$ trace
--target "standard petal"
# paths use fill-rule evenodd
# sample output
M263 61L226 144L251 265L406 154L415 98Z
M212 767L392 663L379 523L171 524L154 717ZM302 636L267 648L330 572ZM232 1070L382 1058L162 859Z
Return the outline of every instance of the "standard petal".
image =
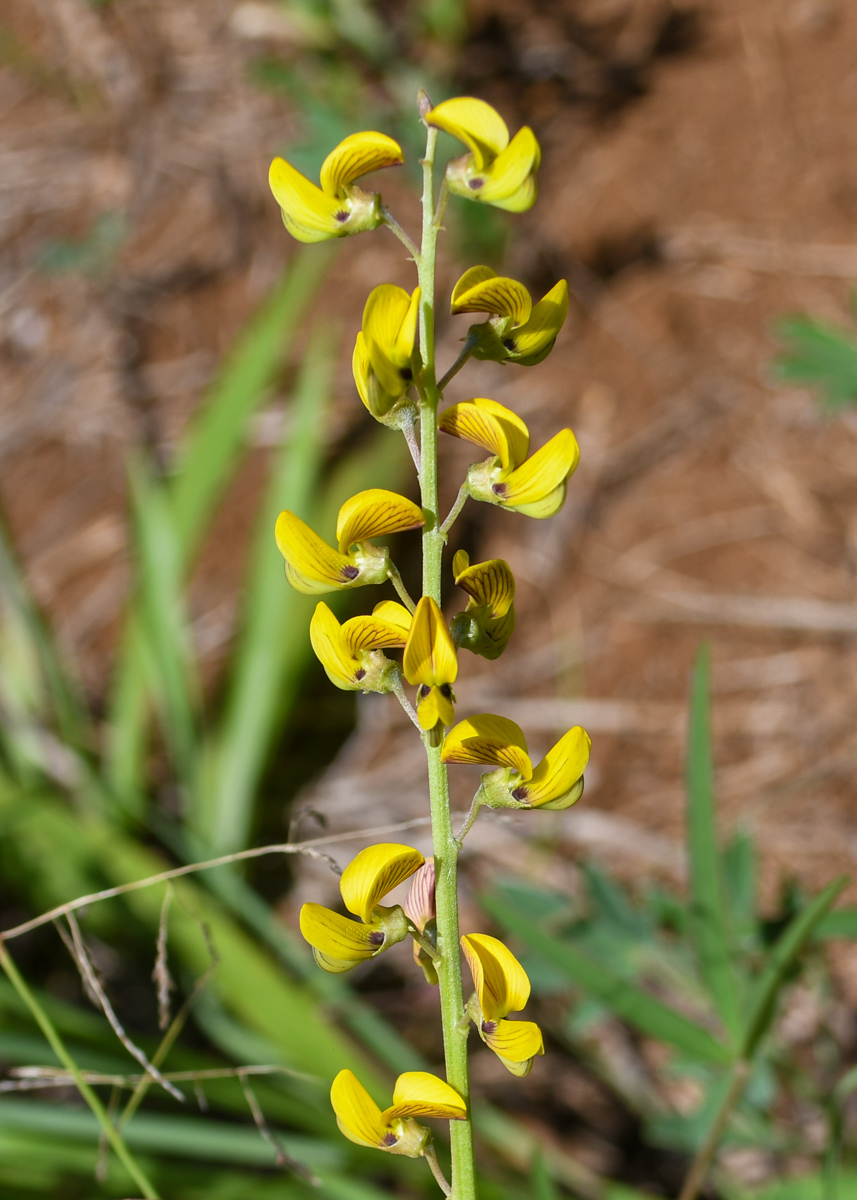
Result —
M453 298L450 309L453 314L481 312L500 315L510 318L515 326L523 324L529 319L532 308L532 301L529 293L525 287L517 281L507 277L495 276L491 278L484 278L466 290L461 289Z
M568 286L566 280L560 280L533 308L528 321L520 327L513 330L511 336L512 346L508 347L511 353L515 354L518 360L526 365L535 365L544 358L552 346L567 317L569 305Z
M484 181L476 196L479 200L492 204L510 200L520 193L525 183L537 169L540 161L540 147L530 127L523 127L515 136L504 151L484 171Z
M580 455L579 446L571 430L563 429L494 488L500 502L511 507L539 502L564 483L577 467Z
M349 206L328 195L308 180L279 156L272 161L269 171L269 185L282 211L284 223L289 231L298 241L312 243L343 235L349 232L348 226L351 216Z
M435 1117L443 1119L466 1119L467 1107L460 1095L447 1083L436 1076L426 1072L416 1071L403 1073L398 1077L393 1094L393 1106L383 1113L383 1119L388 1123L397 1118L410 1116L417 1117Z
M323 906L309 902L302 906L300 916L300 929L305 940L324 955L339 961L350 961L355 965L372 957L382 949L386 940L384 932L369 925L356 922Z
M381 168L401 164L404 160L403 151L393 139L379 132L359 132L346 137L326 158L320 172L321 189L330 197L341 197L350 183L364 175Z
M497 1021L505 1017L510 1012L519 1011L525 1007L530 995L530 983L526 972L511 951L500 940L485 934L472 934L461 937L461 946L470 968L482 1012L487 1021Z
M497 277L497 272L485 265L478 265L470 268L460 277L453 289L451 299L451 312L456 313L455 306L459 298L477 285Z
M473 154L477 167L481 169L503 151L509 143L509 134L507 126L497 111L483 100L470 97L457 97L442 103L429 112L426 118L428 124L445 131L465 144Z
M437 686L453 683L457 676L458 667L456 651L446 622L437 604L431 597L423 596L417 605L403 657L403 670L409 683Z
M542 1034L537 1024L527 1021L512 1021L500 1020L494 1028L483 1028L480 1032L483 1039L513 1074L523 1076L529 1073L534 1057L545 1054Z
M370 363L381 385L389 393L398 396L403 395L412 382L411 361L416 337L419 297L419 289L411 296L403 289L394 285L382 284L373 289L365 305L363 317L363 331Z
M310 638L313 649L331 681L343 690L360 690L360 680L361 664L353 652L345 635L345 630L331 610L324 602L319 602L310 623Z
M373 616L390 624L397 625L403 631L405 638L410 630L413 615L401 604L395 601L387 600L377 603L373 610Z
M373 1148L383 1148L388 1130L380 1109L360 1082L350 1070L345 1069L339 1072L332 1084L330 1098L340 1129L346 1137L357 1144Z
M534 770L531 779L514 791L513 796L535 807L542 807L561 800L574 790L579 783L589 760L591 740L583 728L575 726L561 738Z
M498 403L486 398L475 398L452 406L441 413L438 423L439 429L451 435L483 447L499 458L504 471L514 468L525 461L529 446L529 432L523 421L514 413Z
M468 763L510 768L519 772L523 780L528 780L532 773L532 766L523 732L516 723L506 718L489 714L478 714L458 723L447 735L443 744L441 758L444 763Z
M459 551L453 561L453 571L456 585L466 592L472 598L476 605L489 607L491 618L499 618L505 616L513 604L515 593L515 581L509 565L503 560L495 559L476 564L470 565L466 555L463 551Z
M420 527L425 524L422 510L415 504L401 495L382 489L368 489L357 494L344 503L340 509L337 524L337 535L341 552L345 551L353 544L375 537Z
M407 639L407 632L400 624L385 621L373 615L367 615L350 618L342 627L342 635L349 649L354 652L403 647Z
M360 571L349 558L336 551L325 542L308 526L291 512L283 510L276 521L275 535L278 547L286 562L286 573L290 583L299 591L310 594L319 594L348 587L354 583Z
M405 845L384 843L368 847L359 853L344 871L340 881L341 894L347 909L367 922L371 920L373 911L378 903L399 884L412 875L424 862L424 856L418 851Z

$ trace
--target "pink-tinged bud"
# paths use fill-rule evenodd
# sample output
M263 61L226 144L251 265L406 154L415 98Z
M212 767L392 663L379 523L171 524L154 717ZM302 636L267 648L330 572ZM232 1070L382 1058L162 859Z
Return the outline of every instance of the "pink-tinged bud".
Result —
M424 89L420 89L417 99L418 112L421 120L425 119L434 107L430 97Z
M405 914L421 932L425 929L426 924L436 917L435 884L435 868L433 858L427 858L423 865L413 874L409 892L404 907Z

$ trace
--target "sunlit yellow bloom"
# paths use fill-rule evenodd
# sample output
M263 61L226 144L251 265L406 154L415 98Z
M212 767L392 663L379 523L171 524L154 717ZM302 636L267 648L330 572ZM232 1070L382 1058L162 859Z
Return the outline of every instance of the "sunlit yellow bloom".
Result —
M414 1117L450 1120L467 1118L466 1103L451 1086L434 1075L424 1072L408 1072L400 1075L395 1084L392 1106L382 1111L353 1073L346 1069L336 1076L331 1089L331 1101L341 1133L356 1144L414 1158L422 1155L431 1136L429 1130L418 1124Z
M382 223L383 218L380 195L365 192L355 185L355 180L378 169L403 163L403 153L397 143L386 135L376 132L360 132L345 138L325 159L320 172L320 189L279 156L274 159L269 170L269 185L280 207L285 227L298 241L312 243L373 229Z
M475 398L452 406L440 415L438 428L456 437L470 441L490 451L494 457L470 466L467 477L467 489L473 498L538 518L552 517L562 506L566 497L567 481L579 462L579 448L571 429L563 429L528 458L529 431L520 417L495 401L484 398Z
M341 624L325 602L319 602L310 624L311 643L331 682L341 689L368 692L389 692L399 669L381 651L385 648L404 647L411 624L411 615L405 607L393 601L384 601L374 607L372 615L354 617Z
M453 572L456 584L470 596L465 611L456 615L452 622L453 640L460 646L489 659L496 659L504 650L515 627L514 597L515 583L511 570L505 560L495 559L471 565L467 553L460 549L453 558Z
M446 623L436 602L431 597L423 596L417 605L403 657L403 671L408 682L418 686L417 701L417 712L422 729L430 730L441 724L447 726L454 720L454 696L451 685L456 681L458 667L456 650Z
M459 279L452 292L451 309L452 314L483 312L489 314L489 321L471 326L468 335L473 357L530 366L540 363L551 350L568 314L569 298L567 282L561 279L541 300L534 304L526 287L513 279L499 276L488 266L473 266Z
M468 1004L468 1010L477 1027L481 1038L497 1055L510 1072L518 1076L529 1074L535 1056L545 1054L542 1034L537 1024L527 1021L509 1021L505 1019L508 1013L522 1010L530 997L530 983L525 971L511 951L499 939L483 934L472 934L461 937L461 945L473 978L476 995Z
M540 161L540 147L531 129L525 126L510 140L508 127L495 109L482 100L470 97L457 97L444 102L430 111L426 118L427 123L452 135L468 147L469 152L447 164L446 177L450 189L454 194L514 212L524 212L534 204L537 195L536 174Z
M430 856L412 877L408 896L404 905L404 911L414 926L436 950L437 944L436 911L436 876L434 860ZM419 943L415 938L413 944L414 961L423 969L427 982L433 985L439 983L432 956Z
M478 714L459 723L451 729L444 740L441 757L445 763L473 763L494 766L496 770L483 776L482 791L484 802L493 807L526 807L555 810L571 807L582 796L584 785L583 773L588 763L591 741L587 733L579 726L573 727L551 748L537 767L533 767L523 732L516 723L506 718L490 714Z
M362 401L376 419L395 424L389 418L398 404L406 396L414 377L414 360L418 323L420 287L410 295L398 286L383 283L372 290L364 308L362 330L358 333L352 360L353 376Z
M410 847L398 844L379 844L362 850L344 871L340 881L340 889L345 907L361 921L354 921L314 902L302 905L300 917L300 931L313 948L314 957L319 966L332 973L344 972L406 938L409 931L407 919L400 905L384 908L379 902L397 886L412 875L425 861L421 853Z
M368 489L350 498L340 509L337 524L338 550L325 543L310 527L289 511L280 512L276 525L277 545L284 557L286 577L296 590L310 594L318 594L370 584L382 583L387 579L390 565L388 548L373 546L368 539L423 526L424 520L421 509L405 497L382 489Z

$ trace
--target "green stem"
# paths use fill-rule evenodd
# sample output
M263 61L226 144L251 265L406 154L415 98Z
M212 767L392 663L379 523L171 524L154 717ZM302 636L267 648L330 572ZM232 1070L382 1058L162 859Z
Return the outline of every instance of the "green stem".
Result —
M399 572L395 565L391 562L388 568L388 577L392 583L401 601L412 615L415 611L416 605L406 588Z
M97 1119L105 1137L137 1186L147 1200L160 1200L159 1194L147 1178L130 1153L100 1101L83 1076L50 1019L19 973L4 944L0 940L0 964L19 996L29 1010L58 1059L73 1077L78 1090Z
M470 494L466 481L461 487L455 502L452 508L441 526L441 532L445 538L454 523L460 514Z
M725 1131L734 1108L740 1099L746 1085L751 1064L742 1058L734 1064L730 1083L706 1137L692 1164L679 1195L679 1200L695 1200L703 1184L708 1171Z
M447 769L441 758L441 747L432 745L425 736L436 878L439 990L447 1079L468 1105L468 1119L450 1122L452 1165L451 1194L454 1200L477 1200L471 1119L467 1035L459 1026L464 1008L459 940L457 871L459 847L454 835L449 800ZM421 250L418 262L421 296L419 317L422 366L420 385L421 447L421 500L426 519L423 534L423 593L441 604L441 566L445 537L440 528L438 514L437 419L439 396L435 373L434 318L436 244L439 229L434 220L434 158L438 131L429 127L423 167L424 182L422 200L423 221Z

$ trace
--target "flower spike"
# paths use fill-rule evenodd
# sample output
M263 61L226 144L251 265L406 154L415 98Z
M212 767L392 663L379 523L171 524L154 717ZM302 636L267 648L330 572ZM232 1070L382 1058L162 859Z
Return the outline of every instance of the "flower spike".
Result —
M579 448L571 429L562 430L528 458L529 432L522 420L505 407L490 399L476 398L451 406L440 415L439 428L453 436L470 441L490 451L494 457L469 467L466 487L473 498L541 519L554 515L564 503L568 478L576 468L579 460Z
M403 151L392 138L378 132L362 132L348 136L327 156L321 168L320 189L279 156L274 159L269 170L269 185L280 207L285 227L299 242L312 243L374 229L384 221L379 194L364 192L354 184L357 179L378 169L403 163Z
M401 605L393 601L384 601L374 607L372 615L351 618L341 625L325 602L319 602L310 624L310 638L313 649L333 684L343 690L370 692L388 692L393 689L399 668L380 651L385 648L396 648L405 646L411 622L411 614Z
M481 1038L497 1055L510 1072L518 1076L528 1075L535 1057L544 1054L543 1038L537 1024L527 1021L509 1021L505 1019L509 1012L523 1010L530 996L530 982L522 966L508 948L496 938L483 934L471 934L461 938L462 949L473 977L475 992L468 1005L468 1012L476 1024Z
M387 425L400 426L402 404L413 381L420 295L419 286L411 295L396 285L382 284L372 290L364 308L362 330L358 333L352 360L352 371L361 400L376 419Z
M469 597L465 611L455 615L452 624L453 640L460 646L491 660L498 658L507 645L515 626L514 598L515 582L510 568L504 560L498 559L471 565L467 553L460 549L453 558L453 569L456 585L464 590Z
M447 1120L467 1118L467 1107L460 1095L447 1083L427 1072L407 1072L399 1076L395 1086L392 1106L382 1111L353 1073L345 1068L336 1076L331 1089L331 1103L343 1135L356 1144L414 1158L424 1154L431 1135L429 1131L415 1121L415 1117L432 1117Z
M439 724L449 726L454 719L454 695L451 687L457 676L458 666L455 646L440 609L431 597L423 596L417 605L403 657L403 668L406 679L413 685L418 685L417 713L421 727L427 731L435 729Z
M524 212L534 205L537 194L535 178L540 161L540 147L531 129L523 127L510 142L509 130L497 111L482 100L470 97L457 97L444 102L430 111L425 118L427 123L450 134L468 147L469 153L447 164L446 177L450 191L459 196L514 212Z
M499 276L488 266L476 266L466 271L452 290L451 314L482 312L489 314L488 321L470 327L468 338L474 357L529 366L539 364L551 350L568 314L569 302L567 281L561 280L534 306L526 288L515 280Z
M338 550L334 550L300 519L289 511L280 512L276 525L276 541L285 561L285 576L296 590L309 594L318 594L370 584L382 583L387 579L390 567L389 550L371 544L368 539L423 526L424 519L421 509L403 496L381 489L368 489L350 498L340 509L337 525Z

